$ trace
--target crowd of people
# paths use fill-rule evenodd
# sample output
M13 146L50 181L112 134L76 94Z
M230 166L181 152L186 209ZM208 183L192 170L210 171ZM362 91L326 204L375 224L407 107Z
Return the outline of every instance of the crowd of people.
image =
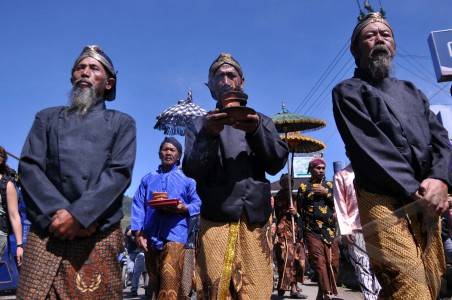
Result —
M318 284L317 299L331 299L338 294L339 235L348 248L365 299L437 299L446 264L440 229L440 216L449 212L448 191L452 190L451 151L447 132L430 110L427 98L413 84L389 76L396 47L392 28L382 14L373 12L360 19L352 34L350 50L356 61L355 76L336 85L332 94L335 121L351 165L336 174L332 182L325 178L326 161L318 156L309 163L310 178L298 186L298 193L292 202L291 178L285 175L280 179L281 190L276 194L272 205L271 186L265 174L276 175L287 164L288 146L281 139L271 119L264 114L250 109L243 117L230 117L228 108L248 105L244 89L245 76L241 65L231 54L221 53L209 67L207 84L216 105L206 116L194 119L185 129L185 151L177 139L165 136L158 149L160 163L155 170L143 177L133 199L130 228L127 232L130 255L144 258L149 279L149 295L159 299L185 299L195 292L197 299L270 299L273 289L273 256L278 270L277 294L284 295L288 290L293 298L306 298L300 287L307 269L313 270ZM32 225L24 251L16 191L5 168L6 152L0 149L2 201L0 208L0 251L8 233L13 232L17 242L17 264L21 265L17 299L122 299L123 291L118 254L124 249L124 234L120 227L123 195L131 182L136 149L135 120L127 114L107 108L105 102L115 100L117 77L113 62L99 46L86 46L73 64L71 75L72 88L69 105L44 109L37 113L21 153L19 175L28 215ZM132 276L132 294L137 292L137 278ZM155 205L166 199L171 205ZM272 222L276 223L275 237L272 234ZM446 250L450 248L450 239L446 237Z

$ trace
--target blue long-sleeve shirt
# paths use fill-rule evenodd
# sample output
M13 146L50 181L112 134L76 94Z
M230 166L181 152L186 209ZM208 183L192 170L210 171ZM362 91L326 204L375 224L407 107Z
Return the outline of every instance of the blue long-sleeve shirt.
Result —
M170 171L164 172L160 166L155 173L150 173L143 177L139 187L134 196L132 204L131 221L131 226L132 230L140 230L144 232L151 246L157 249L162 249L165 242L170 241L186 243L188 236L188 226L189 218L193 216L198 215L200 211L201 201L196 192L196 185L194 180L185 176L181 170L175 165ZM167 192L170 199L177 199L183 202L188 208L188 215L168 212L160 209L156 209L148 206L147 203L152 197L152 192Z

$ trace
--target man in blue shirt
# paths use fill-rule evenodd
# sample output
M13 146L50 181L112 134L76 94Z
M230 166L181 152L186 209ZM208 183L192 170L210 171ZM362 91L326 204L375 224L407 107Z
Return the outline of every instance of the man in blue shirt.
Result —
M182 146L175 138L166 137L161 144L159 150L160 165L155 173L150 173L143 177L140 185L133 199L131 221L132 229L135 233L138 246L145 249L147 269L149 273L151 289L158 299L177 299L181 280L182 269L184 258L184 247L188 237L188 222L190 218L199 214L201 201L196 192L196 185L194 180L185 176L179 168ZM158 208L148 207L147 202L153 198L153 193L160 193L165 191L169 199L176 199L181 202L175 207ZM163 272L169 269L175 272Z

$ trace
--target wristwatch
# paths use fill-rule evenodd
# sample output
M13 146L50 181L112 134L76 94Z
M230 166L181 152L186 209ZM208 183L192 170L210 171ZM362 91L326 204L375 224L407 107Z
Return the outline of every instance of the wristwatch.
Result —
M23 248L23 244L21 243L19 244L17 244L16 247L19 248Z

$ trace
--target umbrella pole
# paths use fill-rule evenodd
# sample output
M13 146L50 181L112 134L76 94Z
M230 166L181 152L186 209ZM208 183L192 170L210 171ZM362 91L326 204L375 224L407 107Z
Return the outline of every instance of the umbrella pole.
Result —
M292 162L289 158L288 163L288 182L289 192L290 208L293 208L292 191L292 184L291 163ZM296 243L295 230L294 220L294 216L291 214L292 227L293 243ZM286 130L285 134L286 142L287 140L287 132ZM292 152L292 156L293 158L293 154Z
M6 150L7 155L19 161L21 159L19 157L7 151Z

